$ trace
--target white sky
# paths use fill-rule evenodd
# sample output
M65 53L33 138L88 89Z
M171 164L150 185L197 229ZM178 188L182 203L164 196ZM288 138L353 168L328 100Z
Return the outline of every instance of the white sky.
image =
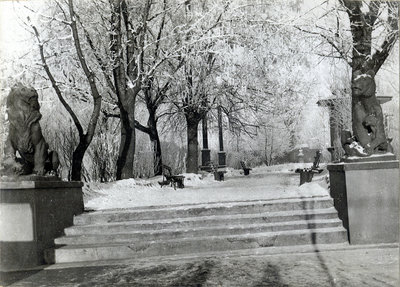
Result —
M27 49L25 41L31 37L29 32L25 30L22 24L22 20L26 21L26 17L29 13L29 11L22 7L28 3L31 4L36 4L42 2L39 0L35 1L29 0L30 1L24 0L20 1L10 0L0 0L0 58L9 58L18 55Z

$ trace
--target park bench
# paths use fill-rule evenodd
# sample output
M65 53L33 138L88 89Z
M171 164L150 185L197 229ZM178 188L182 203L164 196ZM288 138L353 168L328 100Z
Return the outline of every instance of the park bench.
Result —
M299 168L295 170L295 172L300 174L300 185L301 185L307 182L311 182L314 174L320 173L324 170L320 168L319 168L321 153L321 151L317 149L316 153L312 167L308 168Z
M250 170L252 170L251 168L247 167L244 161L240 161L241 166L244 172L244 175L249 175Z
M224 174L227 172L224 170L219 169L217 165L216 166L213 162L209 162L208 165L209 165L211 169L214 174L214 179L218 181L224 181Z
M166 165L162 165L162 167L163 181L158 183L162 186L161 187L165 185L170 185L174 187L174 189L179 188L184 188L184 178L186 178L182 175L173 175L172 170L172 168Z

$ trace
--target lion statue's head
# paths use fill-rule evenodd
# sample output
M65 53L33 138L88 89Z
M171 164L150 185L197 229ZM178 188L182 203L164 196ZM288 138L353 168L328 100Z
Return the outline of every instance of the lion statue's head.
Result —
M353 96L360 97L364 97L368 98L375 95L376 90L376 86L374 78L375 78L375 73L371 70L370 70L365 73L359 70L357 70L353 73L352 90Z

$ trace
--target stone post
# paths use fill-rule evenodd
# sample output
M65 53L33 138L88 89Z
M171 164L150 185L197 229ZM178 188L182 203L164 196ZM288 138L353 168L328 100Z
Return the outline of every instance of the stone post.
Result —
M226 167L226 154L224 151L223 138L222 119L222 110L221 106L218 106L218 123L219 139L219 143L218 162L218 166L221 167Z
M304 154L302 149L299 149L299 152L297 156L298 158L298 163L304 163Z
M1 212L0 223L0 270L5 272L9 271L26 270L45 264L46 250L54 247L54 239L63 235L64 229L72 225L74 216L82 213L84 209L83 195L82 190L83 182L66 182L49 177L26 176L19 179L22 181L4 181L0 182L0 208Z
M207 116L206 114L202 120L202 132L203 148L201 151L201 165L200 169L203 170L210 170L210 163L211 159L210 154L210 150L208 146L208 133L207 120Z
M369 244L392 243L399 242L399 161L392 158L384 156L378 159L367 157L350 163L345 162L328 165L330 184L330 194L334 201L334 206L338 212L339 218L343 221L343 225L347 230L350 244Z

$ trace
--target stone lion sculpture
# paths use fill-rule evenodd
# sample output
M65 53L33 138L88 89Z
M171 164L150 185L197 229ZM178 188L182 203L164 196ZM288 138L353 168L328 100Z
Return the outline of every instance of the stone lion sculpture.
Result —
M39 121L42 116L39 110L40 108L38 100L38 95L35 89L26 87L21 84L16 84L11 90L7 98L7 111L9 123L9 133L5 145L3 164L6 174L26 175L29 174L42 175L51 174L56 175L59 164L58 156L56 152L48 152L48 145L43 137ZM17 151L20 157L16 155Z
M342 143L347 155L366 156L377 153L392 152L393 150L390 144L390 139L386 138L384 129L382 109L375 95L376 90L375 79L375 73L371 70L364 73L359 70L356 70L353 75L352 87L353 103L352 111L353 115L353 136L347 131L342 132Z

